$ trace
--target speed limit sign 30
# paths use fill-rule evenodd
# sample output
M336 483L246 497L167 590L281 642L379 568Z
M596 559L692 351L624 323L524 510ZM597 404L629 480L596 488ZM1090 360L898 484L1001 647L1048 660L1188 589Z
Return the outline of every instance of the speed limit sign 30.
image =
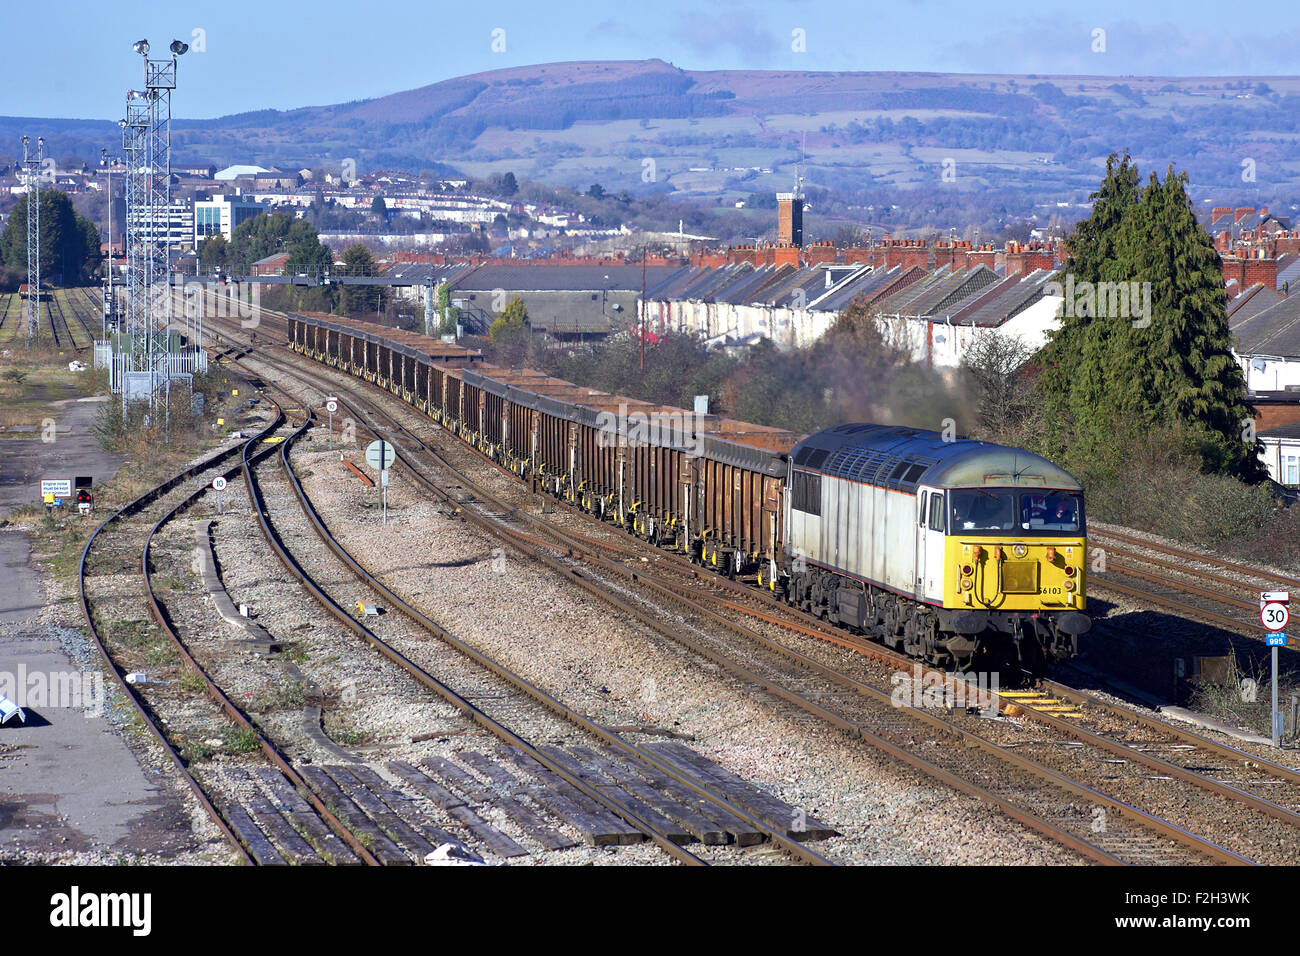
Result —
M1260 599L1260 612L1261 622L1265 628L1274 631L1282 631L1289 622L1289 592L1274 592L1261 592Z
M1270 602L1261 609L1261 621L1264 627L1274 631L1284 630L1289 621L1289 611L1287 605L1276 602Z

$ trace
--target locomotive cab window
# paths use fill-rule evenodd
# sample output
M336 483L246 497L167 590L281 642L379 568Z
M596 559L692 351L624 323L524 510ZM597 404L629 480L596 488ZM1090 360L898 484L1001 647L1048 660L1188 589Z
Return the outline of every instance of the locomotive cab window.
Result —
M1021 494L1021 529L1036 531L1079 533L1083 526L1082 497L1074 492L1050 492Z
M954 531L1009 531L1015 528L1015 506L1016 496L1013 491L1002 489L975 488L955 490L950 493L953 525Z
M994 534L1018 531L1049 534L1079 534L1083 527L1082 496L1075 492L1055 491L1020 492L1005 488L971 488L952 491L949 495L953 530L959 533Z
M922 491L918 500L918 525L923 528L926 526L927 518L928 491Z
M930 498L929 523L930 530L945 531L944 508L944 495L941 493L933 493Z

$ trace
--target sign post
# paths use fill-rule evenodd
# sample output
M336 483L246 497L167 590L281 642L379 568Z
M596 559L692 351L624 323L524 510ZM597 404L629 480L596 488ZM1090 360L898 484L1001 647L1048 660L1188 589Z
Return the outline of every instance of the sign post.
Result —
M212 486L216 492L217 498L217 508L219 516L222 512L222 491L227 487L227 479L222 476L218 476L212 481Z
M332 416L337 409L337 398L329 395L326 402L326 408L329 418L329 428L330 440L333 441Z
M72 496L72 479L42 479L40 484L42 499L54 498L66 498Z
M386 525L388 474L388 470L395 460L395 446L381 439L371 443L366 450L366 462L381 473L381 490L383 505L383 521Z
M1284 630L1289 621L1289 592L1281 591L1260 592L1261 624L1271 632L1266 635L1266 644L1271 650L1272 685L1271 704L1271 742L1274 747L1279 747L1282 735L1282 717L1278 709L1278 648L1287 646L1287 635Z

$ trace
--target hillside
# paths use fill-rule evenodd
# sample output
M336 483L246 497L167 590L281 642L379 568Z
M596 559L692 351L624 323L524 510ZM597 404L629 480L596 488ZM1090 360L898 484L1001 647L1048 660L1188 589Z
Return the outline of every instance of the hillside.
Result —
M1174 164L1190 173L1195 196L1227 202L1292 203L1300 194L1300 77L1138 78L769 71L685 71L661 61L550 63L475 74L372 100L283 111L267 110L175 125L175 158L309 167L354 156L361 168L454 169L476 178L509 170L521 178L584 188L598 181L608 190L653 191L732 199L789 187L802 152L801 172L810 186L870 194L884 189L999 189L1025 203L1082 199L1096 183L1108 152L1129 148L1144 171ZM98 156L99 146L119 141L115 123L0 118L0 141L16 142L21 133L45 133L55 155Z

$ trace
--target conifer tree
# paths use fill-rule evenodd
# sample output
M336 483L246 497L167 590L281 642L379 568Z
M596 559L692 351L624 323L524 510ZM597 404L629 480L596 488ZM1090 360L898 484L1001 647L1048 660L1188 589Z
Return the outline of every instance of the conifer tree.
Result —
M1099 461L1122 462L1126 446L1139 438L1161 433L1199 457L1207 471L1234 474L1251 481L1263 476L1249 428L1252 412L1246 401L1244 375L1231 353L1232 341L1225 310L1221 262L1211 240L1197 222L1185 189L1186 175L1169 170L1163 183L1153 174L1144 189L1137 191L1137 172L1128 159L1112 156L1091 217L1078 226L1068 245L1070 255L1057 279L1067 288L1099 283L1094 305L1068 300L1059 330L1051 335L1042 355L1043 373L1038 382L1050 425L1046 451L1083 468ZM1123 314L1111 314L1117 299L1101 290L1123 288L1129 303Z
M1103 274L1129 268L1140 283L1150 283L1150 323L1111 323L1122 330L1115 340L1128 354L1115 355L1110 374L1119 415L1152 429L1172 428L1183 431L1209 471L1234 474L1251 481L1264 477L1249 426L1254 414L1247 402L1244 373L1232 354L1233 340L1227 319L1221 261L1210 237L1199 225L1185 187L1187 175L1169 168L1162 184L1153 173L1140 201L1122 224L1115 262Z
M1052 458L1065 458L1071 445L1081 442L1090 446L1106 430L1104 419L1098 430L1097 418L1105 415L1105 376L1112 324L1097 320L1089 311L1066 308L1058 329L1050 334L1039 360L1043 370L1038 383L1046 414L1047 452ZM1067 243L1067 257L1056 280L1073 286L1101 281L1103 266L1114 258L1120 227L1127 213L1139 201L1138 171L1127 153L1108 156L1106 177L1090 198L1094 204L1089 218L1079 222Z

